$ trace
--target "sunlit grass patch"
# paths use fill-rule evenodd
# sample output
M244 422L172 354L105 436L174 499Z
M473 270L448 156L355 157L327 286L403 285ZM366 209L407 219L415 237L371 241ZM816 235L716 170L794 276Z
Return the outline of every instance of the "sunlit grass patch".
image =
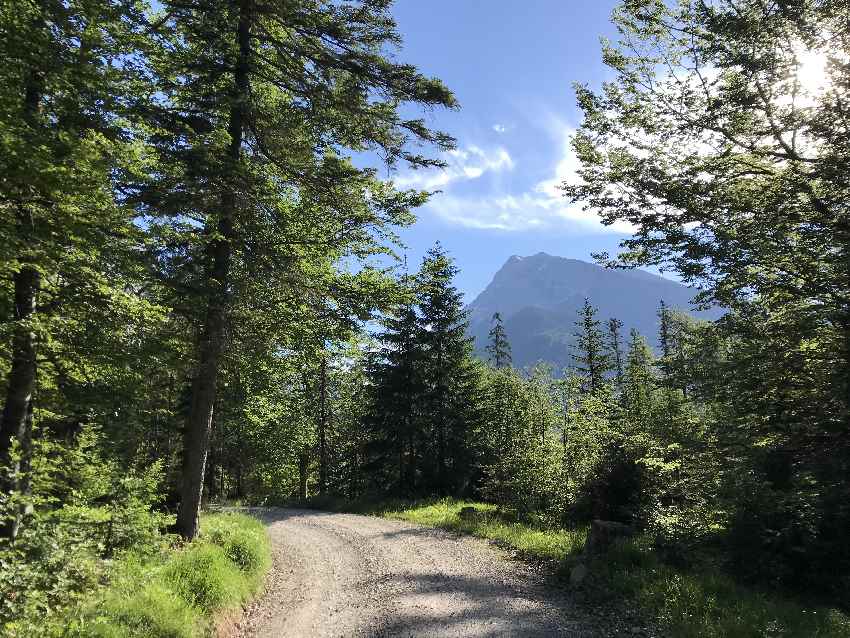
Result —
M115 564L109 585L94 599L85 604L69 617L65 627L55 634L69 637L166 638L199 638L207 635L216 614L236 608L259 590L263 576L271 564L270 544L262 522L242 514L215 514L202 517L200 535L195 541L175 550L143 560L130 555Z
M432 502L381 512L384 517L397 519L452 530L495 541L501 545L534 558L561 560L582 550L586 537L586 529L581 528L574 530L544 530L510 520L510 517L500 513L494 505L454 499L442 499ZM468 517L462 517L460 513L463 508L474 508L475 514Z

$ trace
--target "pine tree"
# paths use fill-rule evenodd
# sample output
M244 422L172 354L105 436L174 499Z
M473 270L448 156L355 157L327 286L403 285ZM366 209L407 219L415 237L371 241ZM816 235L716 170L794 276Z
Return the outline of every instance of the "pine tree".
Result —
M504 327L502 318L499 312L493 314L491 322L492 326L489 332L489 337L490 341L486 349L489 355L489 359L494 367L499 368L510 366L512 362L511 349Z
M421 120L401 118L399 107L404 103L427 106L454 106L454 98L439 81L424 77L411 66L394 62L382 54L385 46L399 42L386 2L375 3L242 0L216 0L201 4L163 1L163 17L157 23L158 47L152 51L152 65L160 82L150 98L151 121L157 126L149 140L157 152L148 181L137 188L139 211L154 218L151 226L164 246L179 245L181 252L164 251L182 259L191 281L175 282L197 293L199 312L192 316L198 335L191 406L186 429L182 494L177 526L185 538L195 537L212 416L228 317L243 276L257 260L279 274L299 270L300 253L312 247L334 258L363 256L382 250L377 243L391 225L410 221L409 208L425 200L422 193L400 193L375 181L373 170L358 169L339 152L370 149L380 152L391 166L401 161L421 167L440 163L407 150L412 139L448 148L453 140L428 129ZM302 286L315 294L309 278L288 285ZM365 285L356 294L369 294Z
M408 299L398 303L391 313L383 319L384 330L376 336L380 347L370 354L367 371L370 388L370 404L366 418L366 425L369 432L368 457L367 465L373 473L372 481L380 488L384 489L393 484L397 493L407 495L413 494L417 490L421 473L420 464L425 443L423 420L423 399L426 389L423 368L426 355L420 339L420 321L414 305L412 281L407 277L401 281Z
M576 370L584 379L584 391L595 393L603 387L610 364L609 356L606 350L600 322L596 318L597 311L586 298L583 306L579 312L579 319L575 324L578 330L574 335L577 339L574 348L573 359L576 363Z
M477 372L472 359L472 341L467 335L468 323L462 295L452 283L458 270L438 242L427 254L417 277L421 316L419 339L425 350L424 371L427 387L423 403L423 412L431 418L435 448L433 452L437 475L433 479L435 491L442 494L453 493L462 486L470 469L472 436L477 424L476 395L478 388Z
M567 197L601 214L604 223L627 222L636 227L618 260L621 265L653 265L675 272L701 289L697 299L730 309L718 327L734 346L726 354L732 362L713 395L729 409L722 423L716 424L718 435L737 441L746 452L733 481L741 481L760 461L766 446L785 459L783 485L795 485L783 510L746 523L753 548L774 546L779 520L791 551L751 561L763 565L800 564L795 557L805 555L811 583L817 583L820 568L848 574L850 551L833 530L850 525L850 483L847 463L850 453L850 273L850 225L847 220L850 139L846 134L846 92L850 77L847 31L850 9L846 1L766 3L756 0L714 3L621 2L613 18L621 37L605 46L604 60L616 76L600 93L581 86L576 93L586 118L573 143L582 167L580 184L566 184ZM806 83L805 61L824 59L824 77L817 87ZM744 520L758 512L745 497L739 509ZM802 546L795 541L801 529L813 530ZM751 485L739 488L742 495L757 492Z
M633 328L630 332L630 340L627 354L624 374L623 401L626 418L630 428L635 432L642 433L649 433L652 429L651 420L653 416L654 394L653 356L651 350L645 339Z
M662 375L662 380L666 387L672 387L673 365L673 342L672 325L670 312L663 299L660 302L658 313L659 323L658 341L661 353L661 357L657 360L657 365Z

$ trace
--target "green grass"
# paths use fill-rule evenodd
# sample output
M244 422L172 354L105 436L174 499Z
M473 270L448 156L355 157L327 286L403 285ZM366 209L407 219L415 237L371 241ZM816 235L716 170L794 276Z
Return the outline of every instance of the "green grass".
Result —
M636 538L614 547L608 554L590 563L590 576L582 587L589 604L634 601L646 619L678 638L850 638L850 617L836 609L805 604L776 592L759 591L737 584L732 578L708 564L692 572L674 568L660 561L646 538ZM586 539L586 530L545 530L513 521L492 505L448 499L438 501L340 504L325 502L312 505L382 516L455 531L495 541L500 545L518 551L526 558L555 560L561 563L560 572L565 575L577 560ZM458 513L464 507L475 507L476 516L463 520Z
M73 613L60 635L77 638L198 638L209 634L216 615L236 608L259 590L264 575L271 563L270 544L262 522L248 516L228 513L202 516L200 537L181 548L167 552L155 559L140 560L128 555L114 566L112 579L104 591Z
M407 508L392 507L381 512L382 517L408 521L424 525L452 530L497 542L501 546L517 551L530 558L562 560L581 551L586 538L586 528L574 530L541 530L516 522L511 522L492 505L451 499L443 499L428 504ZM459 513L463 507L475 507L476 515L467 519L462 519Z

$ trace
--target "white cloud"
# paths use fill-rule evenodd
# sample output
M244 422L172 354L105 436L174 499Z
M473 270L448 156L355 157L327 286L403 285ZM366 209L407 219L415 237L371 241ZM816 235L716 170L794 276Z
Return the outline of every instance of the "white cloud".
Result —
M577 182L579 162L572 149L570 142L575 130L560 123L553 125L553 135L560 147L560 157L553 168L550 176L533 184L531 188L518 192L497 191L491 194L472 196L455 194L450 191L434 195L426 206L445 220L465 227L511 231L560 228L570 227L585 232L611 233L630 233L634 228L622 222L606 227L593 212L582 210L580 205L569 204L559 187L565 182Z
M508 130L506 126L502 124L496 123L497 124L493 124L492 128L496 133L500 134L504 134Z
M430 191L442 189L455 182L475 180L490 172L496 173L513 169L514 163L508 151L501 147L487 150L473 145L464 148L451 150L445 153L442 158L447 164L445 168L436 168L413 170L406 171L393 179L395 185L402 190L411 188Z

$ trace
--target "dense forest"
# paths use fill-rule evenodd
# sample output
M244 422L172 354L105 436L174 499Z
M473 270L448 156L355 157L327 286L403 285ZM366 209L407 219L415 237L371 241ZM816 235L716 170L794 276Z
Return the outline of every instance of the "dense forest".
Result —
M107 558L156 545L164 535L196 538L202 507L209 502L280 504L319 495L346 498L461 496L485 500L540 528L570 528L601 518L639 529L666 562L681 566L708 552L741 582L805 592L842 607L850 596L850 298L850 8L841 0L623 1L612 17L622 38L604 44L603 59L613 75L601 90L575 86L584 121L572 143L581 162L580 181L564 185L564 195L610 224L625 220L637 229L618 255L599 255L609 267L659 266L678 274L702 303L727 309L716 322L698 321L659 302L659 335L623 334L620 318L599 316L590 297L576 319L570 367L515 369L500 315L493 316L486 361L475 358L449 252L436 244L414 272L396 235L431 194L397 188L361 159L372 156L381 167L439 168L454 140L411 112L459 106L447 86L396 59L401 43L386 0L161 0L4 0L0 5L0 296L0 516L0 626L23 636L102 581ZM797 71L809 52L822 54L829 83L815 92L801 85Z

